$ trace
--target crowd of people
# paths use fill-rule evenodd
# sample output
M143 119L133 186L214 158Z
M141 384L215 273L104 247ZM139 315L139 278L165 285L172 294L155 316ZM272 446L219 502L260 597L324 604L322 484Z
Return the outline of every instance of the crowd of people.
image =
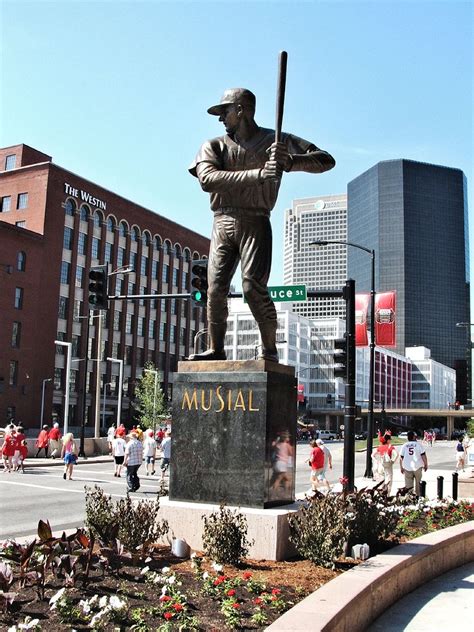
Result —
M108 430L107 437L109 452L114 458L114 477L122 477L122 467L126 472L128 491L137 491L140 486L138 471L144 460L147 476L155 475L155 462L160 458L161 481L163 480L169 468L171 456L171 433L169 429L160 428L155 432L151 429L143 431L140 426L134 426L129 433L123 424L116 428L113 424ZM74 467L78 459L78 448L73 433L69 432L62 436L58 423L54 422L51 428L47 425L43 425L35 441L35 457L61 458L64 463L63 480L72 480ZM9 423L3 432L3 441L0 450L4 473L24 472L25 461L28 455L28 449L25 432L21 424Z

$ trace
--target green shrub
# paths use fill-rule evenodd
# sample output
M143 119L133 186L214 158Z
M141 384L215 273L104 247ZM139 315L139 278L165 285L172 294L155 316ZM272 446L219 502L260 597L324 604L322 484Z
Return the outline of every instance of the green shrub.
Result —
M247 535L248 527L246 518L237 511L233 512L223 505L221 505L218 511L212 513L207 517L203 516L204 523L203 538L203 546L206 556L218 563L225 563L237 565L241 559L247 556L249 548L253 543L247 540Z
M85 487L86 521L86 527L106 545L114 544L116 537L130 551L141 547L145 550L149 545L154 543L168 533L169 527L167 521L158 521L159 500L150 501L146 500L132 501L129 495L125 498L115 502L97 485L93 488Z
M325 495L317 493L300 511L289 516L290 540L295 546L300 555L317 565L329 568L334 568L335 560L343 554L349 531L348 527L344 518L345 498L343 494L331 494Z

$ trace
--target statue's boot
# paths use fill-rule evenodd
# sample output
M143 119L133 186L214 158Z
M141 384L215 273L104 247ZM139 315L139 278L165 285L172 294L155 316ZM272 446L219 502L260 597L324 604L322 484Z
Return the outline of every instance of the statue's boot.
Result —
M220 324L210 323L208 327L210 342L210 348L202 353L191 354L188 358L188 360L195 361L203 361L226 360L226 354L224 348L225 335L227 327L227 323Z
M262 348L261 352L258 356L258 359L263 359L275 362L279 362L278 352L276 346L276 342L277 320L272 320L263 323L259 323L259 328L262 341Z

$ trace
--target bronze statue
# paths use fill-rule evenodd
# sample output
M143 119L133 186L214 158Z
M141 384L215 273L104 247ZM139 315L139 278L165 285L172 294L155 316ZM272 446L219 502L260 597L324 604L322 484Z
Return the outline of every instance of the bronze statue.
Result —
M203 190L209 193L214 219L209 256L208 277L209 282L207 312L210 346L207 351L189 357L193 360L225 360L224 342L228 317L227 297L232 279L240 258L243 293L258 324L262 341L262 350L259 358L278 362L276 343L277 320L275 306L268 293L267 285L271 269L272 239L270 212L275 206L283 172L299 171L322 173L334 167L335 162L331 155L309 142L291 134L282 133L281 142L275 143L275 131L257 126L255 119L256 96L245 88L226 89L220 103L209 108L208 113L219 117L225 128L226 134L203 143L190 169L190 173L198 178Z

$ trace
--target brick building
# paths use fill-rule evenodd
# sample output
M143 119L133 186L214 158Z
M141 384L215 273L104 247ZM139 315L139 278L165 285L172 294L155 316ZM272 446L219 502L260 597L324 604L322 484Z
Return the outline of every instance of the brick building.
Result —
M64 346L55 345L55 340L72 343L72 358L70 384L69 425L79 426L83 417L85 384L86 417L90 428L96 404L95 392L99 381L101 398L106 388L105 411L109 421L116 418L119 382L117 363L106 361L109 357L123 360L124 390L122 401L122 420L131 419L130 403L136 378L141 375L145 363L150 360L156 365L164 392L171 395L172 377L177 361L191 353L195 333L204 325L205 313L186 299L112 301L102 321L101 344L98 350L98 318L88 321L87 276L89 267L108 262L113 270L129 264L135 272L110 276L109 294L129 294L176 293L189 291L191 261L208 255L209 239L54 164L49 156L23 144L0 149L0 305L2 325L0 329L0 426L12 418L22 421L27 428L40 428L41 399L44 393L44 422L57 416L61 422L64 416L65 361ZM85 357L101 360L88 362L87 371ZM89 328L89 345L86 349Z

